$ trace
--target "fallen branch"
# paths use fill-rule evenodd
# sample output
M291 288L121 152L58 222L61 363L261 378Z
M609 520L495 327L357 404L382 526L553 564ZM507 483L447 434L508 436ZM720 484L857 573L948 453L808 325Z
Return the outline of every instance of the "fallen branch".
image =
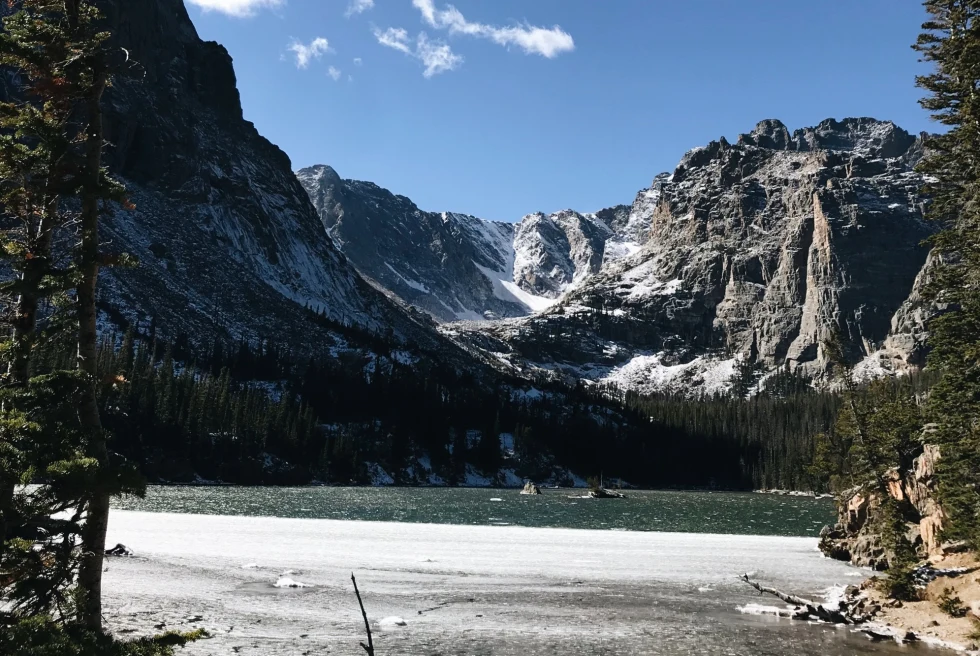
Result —
M832 608L801 597L784 593L776 589L761 585L749 579L747 574L743 574L740 578L761 593L770 594L796 607L791 619L816 620L834 624L855 625L864 625L857 629L874 641L893 640L901 644L913 643L920 639L913 631L908 631L903 635L889 627L872 622L881 610L881 606L872 602L856 588L850 588L836 608Z
M843 612L839 609L833 609L804 598L782 592L776 589L764 586L749 579L747 574L743 574L740 578L761 593L769 594L777 597L786 603L797 607L797 612L792 615L793 619L815 619L834 624L860 624L867 619L863 616L856 615L851 611Z
M367 615L359 592L354 574L352 573L351 578L363 618L366 630L368 643L365 645L362 641L360 645L369 656L375 656L371 631Z

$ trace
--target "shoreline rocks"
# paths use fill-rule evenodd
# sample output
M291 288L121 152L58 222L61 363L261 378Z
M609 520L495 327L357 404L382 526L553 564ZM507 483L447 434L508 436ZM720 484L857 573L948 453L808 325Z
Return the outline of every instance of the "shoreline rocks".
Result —
M940 537L944 516L935 496L935 479L936 463L941 457L938 445L926 444L921 455L914 460L911 470L903 475L897 469L892 471L887 493L898 502L908 529L909 539L923 558L941 556L944 552ZM825 526L820 535L820 548L823 553L832 558L849 562L854 565L881 571L887 569L891 555L876 532L875 519L882 500L874 493L866 493L858 487L844 493L838 503L838 522L833 526Z

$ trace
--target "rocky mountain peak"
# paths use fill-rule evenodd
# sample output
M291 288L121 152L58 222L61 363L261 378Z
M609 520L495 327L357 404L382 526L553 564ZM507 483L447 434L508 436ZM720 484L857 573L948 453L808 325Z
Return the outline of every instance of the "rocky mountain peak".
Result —
M746 144L774 150L790 150L793 142L787 127L777 119L765 119L758 123L751 133L739 135L737 144L742 145Z
M638 240L570 290L555 307L536 317L482 329L482 337L495 336L494 353L507 353L517 364L649 390L666 389L687 393L720 391L732 376L736 361L752 361L765 372L784 367L820 377L829 365L821 344L833 333L842 335L846 352L866 372L905 368L921 362L922 333L930 311L921 301L922 272L929 250L921 245L933 228L922 219L921 177L912 167L921 154L922 141L888 121L859 118L828 121L790 133L781 121L764 120L733 144L721 139L687 152L672 175L658 175L649 189L639 192L626 223L643 229ZM607 255L616 241L615 236L604 243Z
M737 144L774 150L784 150L802 152L825 150L848 152L870 159L885 159L899 157L908 151L916 141L916 137L897 126L893 122L862 117L837 120L832 118L824 120L816 126L799 129L791 134L781 121L774 119L763 120L749 133L740 135Z

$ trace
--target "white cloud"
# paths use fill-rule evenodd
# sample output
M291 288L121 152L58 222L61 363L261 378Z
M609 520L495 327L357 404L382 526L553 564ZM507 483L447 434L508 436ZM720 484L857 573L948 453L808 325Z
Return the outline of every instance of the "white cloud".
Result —
M361 66L363 62L362 58L358 57L353 59L353 63L357 66Z
M380 44L400 51L407 54L413 54L409 36L406 30L402 28L389 28L383 32L376 28L373 33Z
M285 0L188 0L188 2L201 8L206 12L211 11L217 11L231 16L240 17L246 17L254 15L257 9L278 7L285 4Z
M454 70L462 64L463 57L453 52L448 44L438 41L430 41L427 34L423 32L418 35L413 43L405 29L401 28L389 28L383 32L376 28L373 33L380 44L395 49L421 61L425 67L423 74L427 79L442 72Z
M418 35L416 53L426 67L423 75L428 78L443 72L455 70L463 61L462 56L453 53L449 45L441 42L430 42L424 32Z
M573 51L575 47L573 37L558 26L547 28L528 25L518 25L502 27L467 21L460 11L450 4L443 10L436 9L434 0L412 0L413 4L421 13L424 22L436 29L446 29L451 34L459 34L488 39L502 46L517 46L528 54L536 54L552 59L561 53Z
M313 58L320 59L324 53L329 51L329 45L327 39L318 36L309 45L296 41L292 42L287 49L294 54L297 68L306 69Z
M342 71L331 65L328 69L328 74L334 81L338 81L342 75Z
M351 0L349 5L345 13L345 17L350 17L364 12L373 8L374 6L374 0Z

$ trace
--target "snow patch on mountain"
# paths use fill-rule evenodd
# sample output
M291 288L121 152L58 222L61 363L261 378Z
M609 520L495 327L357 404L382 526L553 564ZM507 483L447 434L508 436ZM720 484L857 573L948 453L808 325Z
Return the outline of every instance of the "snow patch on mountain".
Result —
M669 353L662 352L635 356L625 364L614 368L598 381L602 383L613 384L623 389L634 390L647 393L660 392L681 393L690 396L709 396L726 393L730 388L732 379L735 374L736 358L720 359L708 356L698 357L689 362L669 364Z
M520 288L513 280L513 263L508 277L508 272L494 271L477 264L477 268L481 271L494 286L494 293L496 297L506 301L521 303L532 313L543 311L555 304L556 300L532 294Z

